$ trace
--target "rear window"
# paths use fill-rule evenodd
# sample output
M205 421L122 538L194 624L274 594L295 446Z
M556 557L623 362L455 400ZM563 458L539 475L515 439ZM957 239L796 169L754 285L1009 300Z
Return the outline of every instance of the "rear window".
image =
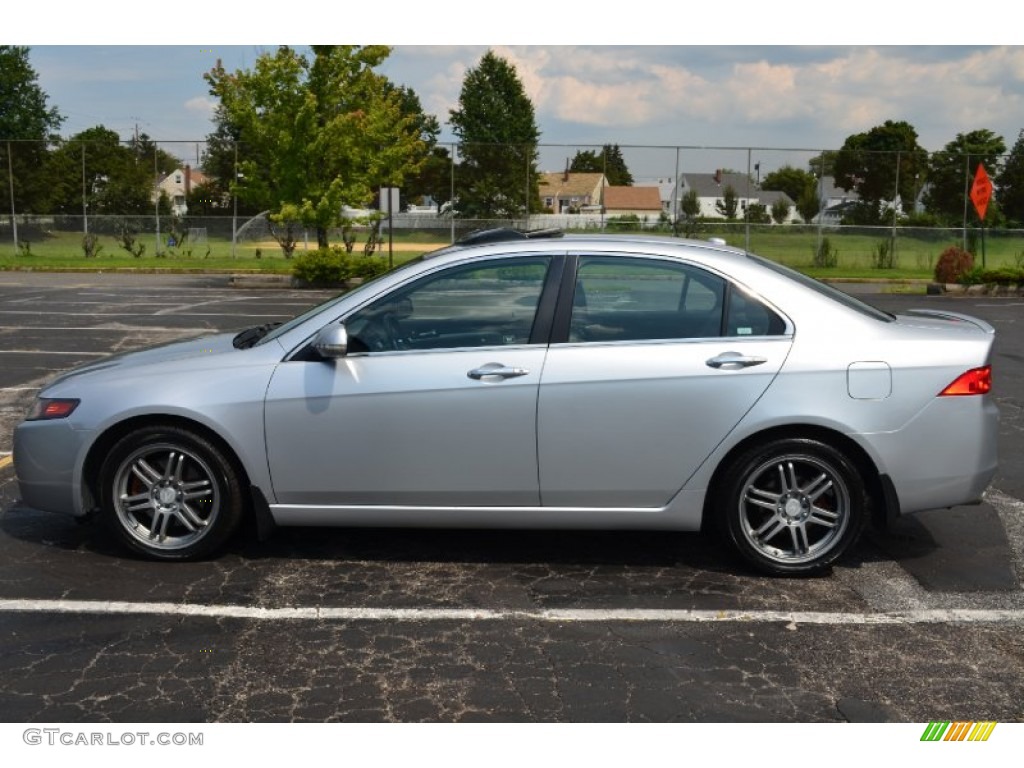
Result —
M814 279L783 265L755 255L747 253L748 257L767 268L792 280L844 306L874 319L884 322L891 322L895 320L895 316L879 309L827 284Z

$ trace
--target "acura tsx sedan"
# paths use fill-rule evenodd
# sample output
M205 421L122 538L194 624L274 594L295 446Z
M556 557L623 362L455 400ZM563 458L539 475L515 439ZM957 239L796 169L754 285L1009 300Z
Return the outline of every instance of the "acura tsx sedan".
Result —
M997 409L990 392L994 329L982 320L951 312L923 310L892 316L777 264L720 243L649 237L563 236L490 229L416 260L286 322L185 341L113 357L72 370L47 385L14 435L14 460L24 504L79 516L98 514L124 546L152 559L187 560L216 554L247 518L264 534L276 526L374 526L695 531L716 529L748 566L775 575L805 575L825 570L848 550L869 520L979 501L997 467Z

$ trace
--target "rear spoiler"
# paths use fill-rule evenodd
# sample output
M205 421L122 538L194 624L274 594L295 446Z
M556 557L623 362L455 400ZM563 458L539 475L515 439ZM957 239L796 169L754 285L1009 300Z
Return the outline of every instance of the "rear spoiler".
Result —
M976 327L987 334L995 334L995 328L983 320L969 315L945 310L923 309L909 309L900 314L915 316L933 318L967 323Z

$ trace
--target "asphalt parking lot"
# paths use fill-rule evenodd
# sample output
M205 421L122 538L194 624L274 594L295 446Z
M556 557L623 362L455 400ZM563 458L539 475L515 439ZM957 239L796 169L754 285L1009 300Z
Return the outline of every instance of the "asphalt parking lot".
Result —
M1001 467L985 504L907 517L886 534L870 534L830 575L810 580L769 579L745 572L714 540L697 535L291 529L262 544L243 536L224 557L201 563L157 564L126 557L97 527L21 507L9 455L12 431L41 385L58 372L104 355L192 335L285 319L328 295L316 292L231 288L224 277L0 273L0 719L8 721L210 722L215 721L745 721L796 722L977 720L1024 721L1024 416L1024 302L1015 299L957 298L873 294L867 298L884 309L943 306L983 317L997 327L996 395L1001 411Z

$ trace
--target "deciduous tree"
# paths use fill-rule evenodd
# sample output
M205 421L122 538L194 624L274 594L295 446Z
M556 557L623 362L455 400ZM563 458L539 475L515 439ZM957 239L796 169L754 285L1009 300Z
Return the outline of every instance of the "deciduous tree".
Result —
M17 46L0 46L0 159L0 199L7 200L11 186L8 177L9 165L13 173L14 206L18 212L45 213L49 205L51 183L46 173L47 143L63 122L63 118L56 107L49 106L47 95L38 84L38 75L29 63L29 48ZM9 201L5 211L10 212Z
M219 66L206 75L211 94L219 100L214 120L223 131L217 140L229 139L240 143L238 169L241 177L231 189L257 208L270 209L283 230L279 240L287 256L294 246L295 224L316 229L319 247L328 247L328 230L341 224L343 206L361 207L371 203L376 187L401 185L406 176L417 172L426 150L420 134L421 125L403 111L401 94L376 69L391 52L386 46L313 46L311 58L285 46L258 58L253 69L230 73Z
M849 136L835 158L835 178L837 186L847 190L856 190L861 199L859 210L865 224L875 224L883 221L883 211L898 193L905 205L913 200L916 185L922 183L927 172L927 152L918 144L916 131L907 121L888 121L865 132Z
M928 174L928 189L924 198L926 210L948 224L962 221L968 194L979 164L983 163L988 173L995 177L1006 148L1003 138L986 129L978 129L965 134L960 133L940 151L933 154L930 159Z

